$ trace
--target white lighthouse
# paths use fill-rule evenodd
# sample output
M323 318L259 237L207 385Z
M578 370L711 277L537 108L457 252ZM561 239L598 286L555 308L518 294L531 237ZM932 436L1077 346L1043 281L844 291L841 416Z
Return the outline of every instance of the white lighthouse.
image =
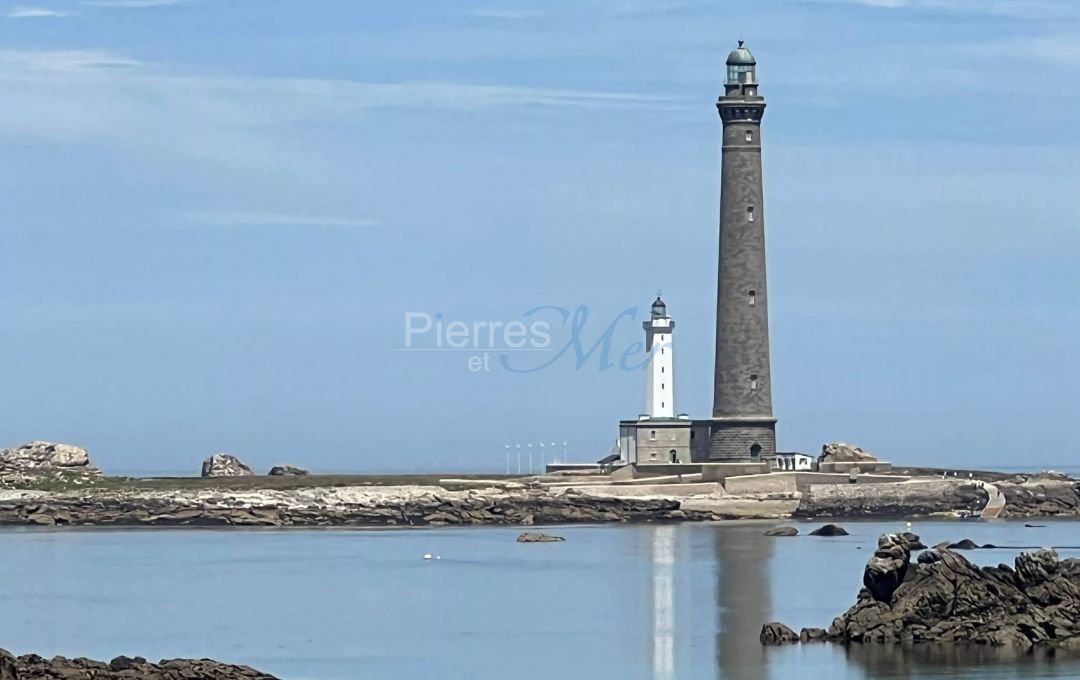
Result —
M659 295L651 307L650 319L643 323L646 335L645 349L649 357L647 371L645 412L649 418L674 418L674 385L672 339L674 323L667 313L666 306Z

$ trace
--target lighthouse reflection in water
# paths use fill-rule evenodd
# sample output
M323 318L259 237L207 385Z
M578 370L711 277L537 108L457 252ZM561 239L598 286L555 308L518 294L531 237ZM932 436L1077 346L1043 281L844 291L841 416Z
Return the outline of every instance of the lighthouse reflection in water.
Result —
M699 532L680 531L679 526L654 526L650 529L652 617L652 677L656 680L674 680L691 666L699 670L703 656L715 656L717 678L741 680L767 677L766 654L758 639L761 623L768 620L771 607L768 583L770 543L757 527L742 531L715 531L706 542ZM707 601L715 602L715 607L704 606ZM713 654L702 648L715 647Z

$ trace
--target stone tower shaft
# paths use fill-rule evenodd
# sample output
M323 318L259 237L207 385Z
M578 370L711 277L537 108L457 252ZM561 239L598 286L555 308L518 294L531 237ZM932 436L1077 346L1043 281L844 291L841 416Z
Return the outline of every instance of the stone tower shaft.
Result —
M729 55L724 95L719 98L716 104L723 126L714 390L709 456L712 460L730 461L751 460L775 452L775 421L772 410L761 144L761 122L766 104L759 92L754 58L740 41L739 47Z

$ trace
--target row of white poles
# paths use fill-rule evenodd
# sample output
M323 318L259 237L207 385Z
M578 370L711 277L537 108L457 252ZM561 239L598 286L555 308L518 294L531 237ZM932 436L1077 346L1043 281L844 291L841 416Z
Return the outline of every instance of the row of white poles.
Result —
M511 461L512 456L516 456L516 470L519 475L523 472L523 454L526 458L527 464L527 472L531 474L535 472L534 467L534 444L530 443L523 444L505 444L505 452L506 474L510 475L512 471ZM560 462L556 442L551 442L547 444L540 442L535 450L538 454L541 471L545 469L549 458L552 463ZM562 459L566 461L568 443L562 441Z

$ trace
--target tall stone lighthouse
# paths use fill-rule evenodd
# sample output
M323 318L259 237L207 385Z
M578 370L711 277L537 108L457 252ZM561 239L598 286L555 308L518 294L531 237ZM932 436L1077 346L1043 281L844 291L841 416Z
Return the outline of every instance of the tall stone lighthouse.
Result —
M772 408L762 173L761 122L766 104L759 91L755 58L742 42L728 55L725 90L716 103L723 126L714 389L713 411L709 431L708 460L719 462L755 461L776 451L775 423Z

